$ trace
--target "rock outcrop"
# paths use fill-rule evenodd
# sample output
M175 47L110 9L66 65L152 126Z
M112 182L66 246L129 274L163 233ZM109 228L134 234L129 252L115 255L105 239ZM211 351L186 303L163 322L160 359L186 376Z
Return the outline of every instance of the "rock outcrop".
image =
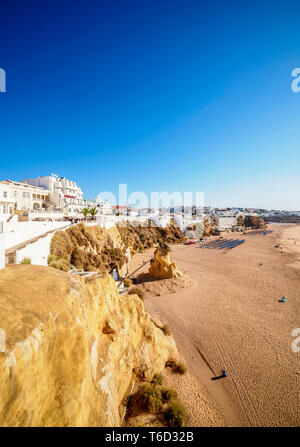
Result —
M259 216L254 216L249 215L245 216L238 216L237 221L237 225L239 226L243 226L247 228L259 229L263 229L267 228L267 224L263 218Z
M164 367L165 362L176 348L173 339L153 324L139 296L124 294L120 296L112 278L108 275L85 282L82 278L48 267L21 265L12 265L0 272L0 328L6 333L6 350L0 354L0 426L117 426L121 424L125 409L124 400L130 393L136 380L144 377L149 379Z
M154 247L157 244L162 242L169 244L183 243L186 239L179 227L175 225L172 221L168 227L154 227L149 220L144 226L139 225L135 226L117 224L117 227L125 246L129 247L132 255L133 254L144 251L145 249Z
M263 229L267 228L267 225L265 221L262 217L256 216L246 216L245 219L245 225L246 227L250 227L258 229Z
M52 238L50 248L50 255L48 259L48 265L68 272L71 268L71 265L78 269L82 269L86 271L98 271L102 273L109 272L116 268L121 274L128 261L126 254L126 248L116 227L108 229L104 229L97 226L88 227L81 223L71 227L64 231L57 231Z
M154 259L150 262L149 273L150 275L161 279L178 278L182 276L182 274L177 268L174 262L172 262L170 253L171 251L169 247L164 246L163 248L159 247L155 249L154 255Z
M243 227L244 225L244 217L243 215L239 215L238 217L237 215L237 226L239 226Z
M211 221L207 218L205 218L204 221L204 225L203 234L204 236L208 236L212 234L212 226L213 228Z

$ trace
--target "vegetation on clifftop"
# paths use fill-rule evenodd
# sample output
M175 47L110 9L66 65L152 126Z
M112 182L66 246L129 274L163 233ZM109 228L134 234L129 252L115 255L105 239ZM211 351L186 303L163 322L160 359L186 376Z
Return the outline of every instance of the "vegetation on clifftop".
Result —
M65 231L57 231L52 238L50 248L50 255L48 259L48 265L65 271L66 266L69 265L69 270L73 266L78 269L82 269L86 271L98 271L102 273L110 272L115 268L120 268L128 259L120 248L114 248L112 239L106 230L96 226L92 227L88 227L81 223L81 224L69 228Z
M149 225L147 227L137 226L121 225L117 225L118 230L125 245L129 247L132 254L145 251L145 249L154 247L155 245L164 243L168 244L183 243L186 239L179 228L172 224L168 227L164 228L158 227L153 227Z
M121 248L115 246L109 231L98 226L89 227L82 223L71 227L64 231L57 231L52 238L50 248L50 254L48 258L48 265L63 271L69 271L73 266L78 269L82 269L86 271L98 271L101 273L110 272L114 269L120 269L128 260L124 252L128 246L132 254L138 252L142 252L146 249L152 247L156 244L173 243L179 243L184 241L185 239L179 227L172 225L166 228L150 227L152 226L143 227L139 226L137 227L117 225Z

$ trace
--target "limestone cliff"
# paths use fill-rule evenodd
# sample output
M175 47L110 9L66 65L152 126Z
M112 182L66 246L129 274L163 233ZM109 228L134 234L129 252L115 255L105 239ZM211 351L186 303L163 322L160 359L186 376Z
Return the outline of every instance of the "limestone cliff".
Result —
M116 226L125 246L130 248L131 254L142 252L146 249L154 247L157 244L162 242L169 244L183 243L186 239L179 227L174 225L175 224L171 220L171 224L167 227L153 227L150 221L145 227L140 225L136 226L124 225L119 224Z
M177 243L184 242L185 238L182 233L179 227L172 225L166 228L152 227L132 226L127 223L108 229L101 228L97 225L89 227L81 223L64 231L57 231L51 240L50 253L48 260L48 265L67 272L74 266L78 269L83 269L87 271L112 272L113 269L117 269L121 277L125 277L127 273L127 266L132 254L143 251L147 248L153 247L157 243L163 242L170 243Z
M0 272L0 327L6 332L6 351L0 354L0 426L120 426L124 412L123 399L129 394L136 379L143 377L150 379L154 373L160 371L168 358L176 348L173 339L154 326L144 308L143 302L135 295L119 294L114 282L109 275L86 282L81 278L49 267L22 265L12 265Z
M87 271L111 272L115 268L121 272L128 261L128 257L125 255L126 249L118 231L115 226L108 230L96 226L89 227L81 224L69 228L65 231L57 231L52 238L50 248L50 255L48 259L48 265L65 271L70 271L71 265L79 269L83 269Z

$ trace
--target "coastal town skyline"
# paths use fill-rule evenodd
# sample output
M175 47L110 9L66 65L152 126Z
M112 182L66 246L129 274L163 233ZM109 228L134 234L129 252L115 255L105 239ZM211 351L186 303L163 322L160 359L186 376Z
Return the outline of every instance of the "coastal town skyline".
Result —
M85 200L87 206L95 206L97 202L106 202L111 206L117 207L119 206L130 209L144 210L145 209L159 210L159 209L180 211L185 212L191 212L192 208L199 209L215 209L250 210L254 212L277 212L295 213L295 215L300 215L300 209L273 208L238 205L240 206L232 206L222 204L218 206L212 203L207 203L204 193L199 191L153 191L148 193L141 191L130 191L127 184L118 184L116 193L109 191L101 191L93 198L87 196L80 186L73 180L67 180L65 176L59 176L52 173L47 176L39 176L34 179L13 180L10 178L0 179L0 183L15 184L25 184L41 186L37 181L42 178L62 180L73 183L79 189L81 198Z

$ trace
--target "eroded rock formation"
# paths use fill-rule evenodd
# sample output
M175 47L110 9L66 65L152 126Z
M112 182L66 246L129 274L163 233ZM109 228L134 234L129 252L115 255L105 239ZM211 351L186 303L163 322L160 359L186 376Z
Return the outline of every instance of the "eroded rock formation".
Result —
M237 215L237 226L239 226L243 227L244 225L244 217L243 215L239 215L238 217Z
M247 227L251 227L257 229L263 229L267 228L267 225L265 221L262 217L256 216L245 216L244 223L246 228Z
M138 225L139 226L122 225L118 224L117 227L124 244L130 248L131 254L134 254L139 252L143 252L145 249L154 247L157 244L163 242L163 243L172 244L181 243L185 241L186 239L180 229L180 228L174 225L174 222L171 221L169 227L153 227L150 220L144 226Z
M126 254L126 248L116 227L108 229L104 229L97 226L87 227L83 223L69 228L65 231L57 231L51 240L50 253L48 260L48 265L64 271L69 271L71 266L88 271L110 272L114 269L117 269L121 275L126 271L126 265L128 261Z
M0 327L6 332L6 351L0 354L0 426L120 426L124 412L123 399L128 396L136 379L142 377L149 378L164 367L165 362L176 348L172 337L164 335L161 329L154 326L144 308L143 302L135 295L119 294L114 282L109 275L85 282L82 278L48 267L21 265L12 265L0 272Z
M262 217L249 215L245 216L241 215L237 217L237 225L239 226L243 226L247 228L263 229L267 228L267 225L265 221Z
M175 264L171 259L171 251L169 247L163 246L164 247L159 247L155 249L154 255L154 259L151 261L149 269L149 275L162 279L177 278L182 276L182 274L177 268Z
M208 218L205 218L204 220L204 224L203 235L208 236L212 234L212 224Z

